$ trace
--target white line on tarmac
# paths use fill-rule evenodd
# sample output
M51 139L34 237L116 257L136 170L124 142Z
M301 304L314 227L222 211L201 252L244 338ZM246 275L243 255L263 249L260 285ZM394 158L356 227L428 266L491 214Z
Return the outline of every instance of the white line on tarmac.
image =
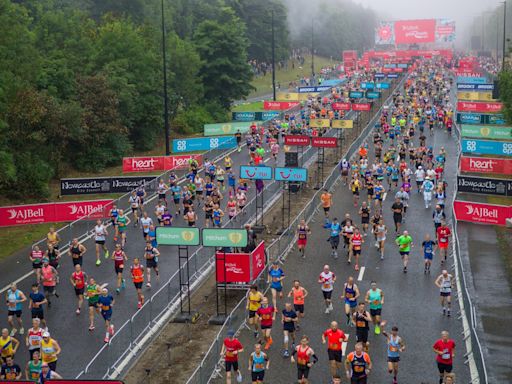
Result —
M365 270L365 266L362 266L360 269L358 277L358 279L356 280L361 281L362 281L364 274Z
M383 196L383 201L385 201L387 196L387 192L385 192Z
M345 356L346 355L346 351L348 343L349 342L342 342L342 356ZM349 334L346 334L347 339L349 338Z

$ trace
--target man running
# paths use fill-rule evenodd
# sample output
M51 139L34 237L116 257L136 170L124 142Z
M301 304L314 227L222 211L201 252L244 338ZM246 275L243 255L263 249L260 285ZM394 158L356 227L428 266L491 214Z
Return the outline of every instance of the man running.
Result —
M135 190L133 190L129 198L129 202L132 212L134 219L134 227L137 227L139 222L139 217L138 213L140 204L139 198L137 195Z
M391 207L391 209L393 213L393 219L395 226L395 233L398 233L400 230L403 217L404 207L404 206L399 197L395 197L395 201Z
M329 328L322 335L322 343L325 344L327 343L328 349L328 356L330 364L330 372L332 377L336 375L338 370L340 370L342 365L342 343L348 341L348 337L342 330L338 328L338 324L336 321L332 321Z
M158 281L159 275L158 262L158 258L160 254L159 250L155 247L153 247L150 241L146 241L146 246L144 250L144 258L146 261L146 268L147 282L146 287L151 288L151 270L153 269L155 272Z
M297 231L297 243L299 254L301 254L302 258L305 258L305 248L307 244L307 238L308 234L311 234L311 231L309 227L305 222L305 220L301 220L298 226Z
M403 234L398 237L395 241L395 242L399 247L399 252L401 256L403 264L403 272L407 274L407 268L409 256L412 247L414 247L413 241L411 236L409 235L408 231L404 231Z
M112 308L115 302L113 296L109 294L108 290L104 287L101 294L98 299L98 305L100 309L103 318L105 322L106 332L104 340L105 344L109 342L110 338L114 333L114 326L111 322L112 312Z
M336 259L338 258L338 254L337 250L339 245L340 239L340 234L342 230L342 227L337 218L334 218L330 224L329 223L330 233L329 241L332 249L331 253L331 257L332 256Z
M382 321L382 334L386 337L387 343L387 358L388 372L393 375L393 384L397 384L398 367L400 359L400 353L405 351L405 344L402 338L398 334L398 327L393 326L390 333L384 330L385 325L387 321Z
M296 356L297 368L297 376L299 384L308 384L309 369L319 361L313 349L309 345L309 338L304 334L301 339L301 343L295 348L291 357L291 363L294 363L295 361L294 357Z
M267 354L261 350L261 344L256 343L254 352L251 353L249 359L248 369L251 373L252 384L262 384L264 379L265 371L269 369L270 361Z
M451 235L451 231L444 220L442 220L441 225L437 228L436 232L437 240L437 244L440 254L441 260L441 264L444 264L447 260L448 249L449 243L449 239Z
M38 284L39 284L41 280L41 276L42 260L44 256L43 252L38 245L35 245L31 251L29 257L30 260L32 264L32 267L36 275L36 280Z
M256 311L260 308L263 297L264 297L262 293L258 290L258 286L254 284L250 288L247 294L247 301L246 308L249 312L248 323L254 327L254 337L258 337L258 323L256 320Z
M95 243L96 257L96 264L98 267L101 263L100 254L100 248L102 248L104 253L105 258L109 258L109 252L105 244L106 240L106 236L108 236L108 232L105 226L100 219L98 219L94 228ZM116 229L117 232L117 226Z
M59 278L57 270L49 264L49 260L47 258L43 258L42 277L42 282L45 296L48 304L48 308L52 307L51 306L50 296L55 296L58 298L59 296L56 291L56 286L58 282Z
M361 223L364 234L364 236L367 236L367 233L370 221L370 215L371 213L366 201L363 201L361 206L359 210L359 214L361 217Z
M334 273L330 269L329 265L324 265L323 270L319 276L318 283L321 284L321 288L325 303L326 307L325 312L327 314L333 311L332 298L333 287L335 280L336 282L336 277Z
M100 313L98 306L98 300L101 293L101 288L91 276L89 282L86 288L86 297L88 301L89 311L89 331L93 331L95 329L94 322L94 316L95 312Z
M132 278L133 283L137 292L137 300L138 298L137 308L140 309L144 303L144 296L142 293L142 286L144 282L144 269L140 263L138 258L134 258L133 263L130 268L131 272Z
M114 260L114 267L116 276L117 284L116 289L116 293L119 294L121 290L125 288L125 281L123 277L124 265L125 262L128 261L128 257L122 248L120 244L116 244L115 249L112 255L112 259Z
M382 307L384 303L384 295L383 291L379 288L377 288L377 284L375 281L371 281L370 287L365 296L365 302L369 304L371 319L372 317L372 321L375 325L374 333L378 335L381 331L380 327Z
M299 323L300 323L300 319L304 318L305 308L305 299L308 295L308 291L303 287L301 285L299 280L294 280L293 286L289 293L288 292L288 297L293 297L294 310L298 313L298 318L296 326L297 330L301 329L300 328Z
M25 340L26 345L29 351L31 361L34 357L35 352L40 354L42 336L44 330L40 325L42 321L38 318L32 318L32 328L28 328L27 334Z
M153 225L153 220L148 215L147 211L145 211L142 218L140 218L140 221L142 229L142 235L145 241L146 239L147 241L147 236L149 232L150 226ZM162 214L163 214L163 210L164 206L162 204L161 207L161 213L158 213L158 205L157 208L157 216ZM160 220L161 220L161 216L160 215ZM161 204L161 202L158 203Z
M424 274L430 273L430 270L434 254L434 249L436 245L437 244L435 240L431 240L430 234L426 233L424 240L422 243L422 247L424 252Z
M76 315L80 315L82 306L84 299L84 293L86 281L88 280L87 276L82 270L80 264L76 264L74 272L71 274L70 281L75 290L75 294L77 298L77 304Z
M350 239L350 247L352 251L352 253L355 258L355 271L359 271L359 259L361 254L362 246L363 242L364 244L364 240L359 230L359 228L355 227L354 232Z
M442 331L440 339L435 342L433 349L436 354L436 360L440 376L439 384L443 384L444 379L446 374L452 372L453 366L453 360L454 352L456 344L453 340L449 338L449 334L448 331Z
M21 316L22 315L23 303L28 300L25 295L22 291L18 289L16 283L12 282L10 286L6 293L6 298L8 314L7 319L8 323L11 328L10 336L14 336L18 331L15 327L14 322L14 317L16 317L17 323L19 327L19 332L20 336L24 334L23 322Z
M281 299L283 296L283 291L282 293L283 288L282 281L285 277L284 271L279 267L279 263L276 261L274 261L269 269L268 274L268 281L267 281L270 285L272 296L273 307L277 309L277 294Z
M357 307L357 310L353 314L352 319L352 323L356 328L356 339L358 343L362 343L366 352L368 352L369 346L368 336L369 332L369 323L372 322L372 318L369 312L366 310L364 302L360 302Z
M268 302L268 298L263 297L260 308L255 312L258 318L265 342L264 349L267 350L269 349L273 342L271 335L272 324L275 319L276 313L275 307L271 306Z
M220 354L225 360L226 384L231 384L231 371L235 372L237 376L237 380L240 384L242 381L242 376L241 372L239 368L238 359L238 355L244 351L243 347L239 340L235 336L235 332L232 330L228 330L227 335L223 342Z
M372 368L372 363L370 357L367 353L363 351L364 348L362 343L358 342L355 346L355 351L348 354L347 358L345 362L346 374L347 378L349 379L351 384L366 384L368 376Z
M332 203L332 194L327 191L329 190L325 189L324 190L321 196L320 197L322 204L324 212L325 218L327 218L329 217L329 213Z
M121 245L123 249L126 242L126 234L127 226L130 224L131 220L125 215L123 210L119 210L119 215L117 219L117 227L119 231L119 235L121 238Z
M443 270L441 274L437 278L435 281L435 285L440 289L440 300L443 312L443 315L451 316L451 296L452 290L454 286L454 277L450 274L449 274L447 270Z
M74 266L75 265L79 264L81 266L83 263L83 256L86 252L87 250L85 246L79 242L77 238L74 238L71 243L68 250L68 254L71 258Z
M343 294L341 298L344 302L345 313L347 318L347 325L351 325L351 319L352 315L356 308L357 304L357 299L359 298L360 294L359 288L357 286L354 282L354 277L350 276L344 286L343 290Z
M293 308L291 303L285 303L285 307L282 311L282 315L281 320L283 327L283 337L284 335L283 344L283 357L290 357L289 346L289 342L291 338L292 344L292 350L295 346L295 336L296 324L298 320L297 314Z

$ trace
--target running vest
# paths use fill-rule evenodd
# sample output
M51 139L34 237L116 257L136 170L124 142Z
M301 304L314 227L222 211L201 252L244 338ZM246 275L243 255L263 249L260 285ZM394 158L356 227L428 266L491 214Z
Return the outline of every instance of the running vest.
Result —
M31 327L28 331L28 337L29 347L28 345L29 350L40 349L42 339L43 329L39 328L37 331L32 328Z
M34 251L34 249L31 253L31 257L34 259L33 264L37 265L41 264L42 260L44 254L43 251L39 250L40 251Z
M111 218L116 219L118 217L119 213L118 214L118 209L116 208L117 209L112 209L111 212Z
M397 335L395 339L392 334L391 336L390 334L389 339L388 345L387 347L388 357L399 357L400 341L400 337L398 336Z
M440 293L451 293L452 289L452 275L448 273L447 277L442 276L441 281Z
M28 379L32 381L37 382L39 381L42 370L42 361L40 360L38 364L35 364L31 359L28 364Z
M249 292L248 298L249 304L249 310L252 311L257 311L259 308L261 304L261 301L262 297L259 291L255 293Z
M367 363L365 357L366 353L364 352L360 355L362 356L357 356L354 352L349 355L350 364L351 362L352 372L352 377L362 377L366 376L366 369Z
M13 349L12 340L10 336L9 336L5 339L1 337L0 338L0 344L1 356L4 357L13 356Z
M345 299L347 300L355 297L356 293L353 285L349 288L348 284L345 284L345 289L344 287L345 295Z
M43 265L42 269L43 285L44 286L55 286L56 284L55 278L54 276L53 267L49 266L44 267Z
M46 363L49 363L57 361L56 349L53 344L54 340L50 338L47 342L43 339L41 342L41 351L42 361Z
M301 240L306 240L307 238L307 231L305 226L299 226L298 233L298 239Z
M362 316L359 312L355 312L355 318L356 328L363 329L369 329L368 322L365 318L363 314Z
M293 299L293 303L296 305L303 305L305 301L304 295L304 291L302 287L299 287L297 290L294 286L292 289Z
M96 284L91 284L87 286L86 291L89 303L92 304L94 304L98 302L99 296L98 290Z
M104 241L105 239L105 229L103 225L96 225L94 231L95 229L95 240L98 241Z
M310 355L308 354L310 347L308 346L304 349L303 350L301 345L297 349L297 364L300 365L306 366L309 363L310 359Z
M123 250L117 250L115 252L114 250L113 257L116 265L117 264L122 264L124 260Z
M167 189L165 183L159 183L157 190L158 194L162 195L165 194Z
M144 273L143 268L140 264L138 265L133 265L131 266L131 270L132 278L134 283L143 282L144 280Z
M378 309L382 308L382 304L381 303L382 297L381 290L377 288L376 290L370 289L369 292L368 298L370 302L370 309Z
M252 369L253 372L260 372L265 370L265 357L262 351L258 356L254 351L251 355L253 360Z
M433 219L435 224L440 224L443 219L443 213L442 209L441 211L434 210Z
M21 300L21 295L19 290L13 291L10 288L7 292L8 302L8 307L9 311L18 311L22 310L22 303L16 302L20 300Z
M362 242L362 238L361 234L354 234L352 237L352 241L354 249L356 250L360 250L361 248Z
M83 271L78 272L74 271L76 272L73 272L72 277L75 282L75 286L77 289L81 289L85 287L85 277Z

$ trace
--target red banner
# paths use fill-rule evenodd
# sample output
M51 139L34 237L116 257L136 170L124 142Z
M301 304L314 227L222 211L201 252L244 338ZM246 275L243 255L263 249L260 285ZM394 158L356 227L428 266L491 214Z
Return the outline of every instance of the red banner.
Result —
M435 33L436 19L427 19L425 20L410 20L396 21L394 26L395 38L395 44L406 44L429 43L435 41Z
M371 107L371 104L367 103L353 103L352 106L352 110L357 111L370 111Z
M490 173L495 174L504 174L508 175L512 174L512 159L491 158L475 157L468 157L462 156L460 160L460 170L463 172Z
M506 218L512 217L512 207L508 206L496 205L462 201L455 200L454 203L454 210L457 221L466 221L476 223L499 225L503 226L506 225Z
M258 276L265 268L266 266L265 243L262 241L251 254L252 262L252 280L254 281Z
M501 102L474 102L458 101L457 104L457 110L460 112L470 112L487 113L500 112L503 106Z
M0 226L8 226L32 224L73 221L88 215L92 218L103 218L107 216L113 200L97 200L93 201L85 201L24 205L0 207Z
M308 146L310 143L310 137L306 135L285 135L284 140L284 144L290 146Z
M194 159L197 161L199 166L201 166L203 160L202 155L196 155L178 155L166 156L164 159L164 170L169 170L184 169L188 168L189 164L189 160Z
M331 104L333 110L338 110L349 111L351 108L351 103L345 102L335 102Z
M312 147L331 148L336 148L337 146L337 138L333 137L313 137L311 143Z
M138 157L127 157L123 158L123 172L127 173L134 172L161 171L175 169L188 168L188 162L191 158L195 158L201 165L202 159L202 155L173 155L171 156Z
M264 110L287 110L292 108L300 104L300 102L296 102L276 101L264 101Z
M251 275L250 271L251 267L251 261L250 254L246 253L228 253L224 254L217 251L216 256L216 281L219 283L241 283L246 284L251 282Z

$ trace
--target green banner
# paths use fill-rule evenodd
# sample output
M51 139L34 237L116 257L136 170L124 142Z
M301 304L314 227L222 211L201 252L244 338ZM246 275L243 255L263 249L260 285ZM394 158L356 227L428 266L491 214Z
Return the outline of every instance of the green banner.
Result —
M463 124L461 130L462 137L482 138L497 139L512 140L512 127L501 126L471 125L467 124Z
M214 229L204 228L202 231L202 238L203 246L210 247L243 247L247 246L247 231L244 229Z
M252 123L253 122L247 121L249 122L231 122L211 124L204 124L204 136L232 135L233 135L239 130L243 134L248 132Z
M192 246L196 246L200 244L199 228L187 227L182 228L178 227L156 227L156 240L159 245L171 245Z

